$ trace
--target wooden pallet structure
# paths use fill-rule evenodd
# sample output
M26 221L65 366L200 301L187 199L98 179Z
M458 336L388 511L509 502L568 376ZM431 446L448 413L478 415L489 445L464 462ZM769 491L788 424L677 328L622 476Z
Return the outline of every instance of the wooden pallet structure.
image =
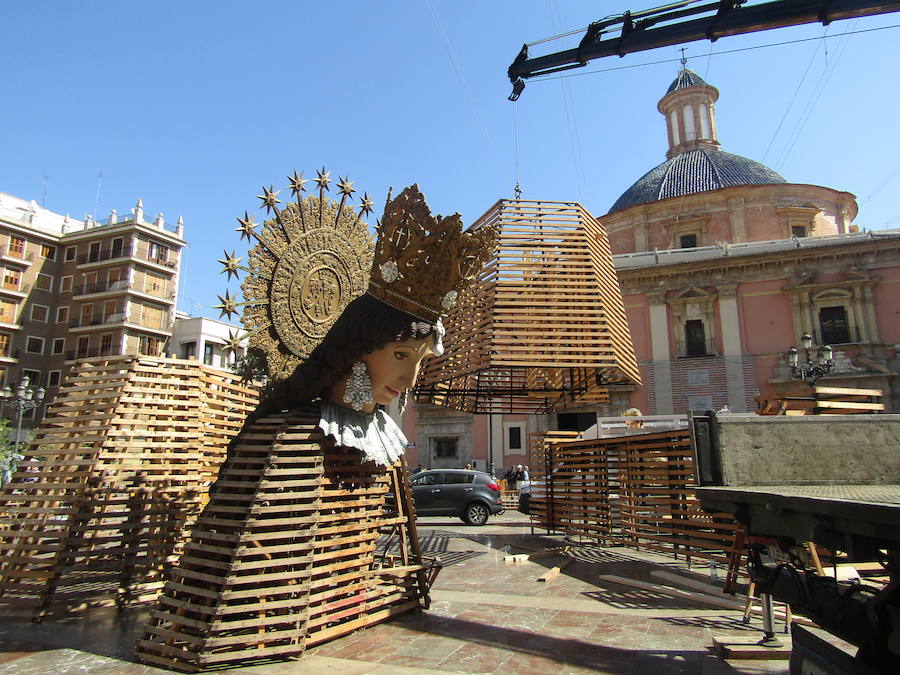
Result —
M543 482L542 488L531 496L532 521L541 527L591 539L603 544L617 544L672 555L713 560L724 565L733 546L737 525L731 514L708 514L701 509L696 497L690 436L687 429L646 432L599 439L577 440L556 439L543 445L530 444L529 464Z
M808 394L800 395L783 395L777 398L757 397L758 413L764 415L798 415L821 414L867 414L884 412L885 407L883 401L883 391L879 389L867 389L817 385L813 386Z
M603 226L578 203L519 200L499 200L472 227L497 226L499 239L493 259L485 266L478 281L463 293L445 320L447 349L441 357L430 359L423 368L416 390L418 401L476 413L544 413L568 407L607 402L610 384L640 384L640 377L608 242Z
M257 391L240 383L239 378L192 361L139 356L80 359L66 379L11 480L0 493L0 614L39 619L50 611L112 605L125 606L155 598L200 509L207 490L225 456L228 444L258 401Z
M335 445L318 430L318 407L311 407L264 418L246 427L234 443L178 565L159 598L135 654L148 664L189 672L300 657L307 648L401 614L429 606L428 590L439 568L421 557L415 526L415 516L405 462L386 469L362 460L360 451Z

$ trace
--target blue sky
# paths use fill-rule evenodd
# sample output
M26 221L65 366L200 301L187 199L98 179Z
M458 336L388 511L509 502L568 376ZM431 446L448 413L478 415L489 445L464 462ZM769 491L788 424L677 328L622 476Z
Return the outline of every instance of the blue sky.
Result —
M526 199L577 200L601 216L630 184L665 158L665 125L655 106L678 70L676 47L594 61L569 77L529 82L518 104L510 103L506 69L522 45L580 27L611 13L653 7L654 1L566 2L562 0L393 0L389 2L173 2L6 0L0 7L4 99L0 107L3 159L0 163L0 190L79 217L127 212L141 197L148 215L163 212L170 223L183 216L189 245L183 267L179 309L215 317L215 296L227 287L216 260L225 248L243 250L234 229L237 215L257 209L261 185L283 186L294 168L311 173L323 165L335 176L346 174L374 198L379 215L387 189L419 182L435 213L460 212L469 224L498 199L512 197L517 174ZM855 193L860 203L859 226L872 229L900 226L900 141L896 119L900 101L895 71L900 28L872 29L900 24L900 12L856 20L784 29L687 45L688 66L720 90L716 121L723 149L764 162L792 182L818 184ZM533 55L574 47L577 36L533 47ZM758 49L752 47L865 30L857 34ZM98 173L104 174L98 201Z

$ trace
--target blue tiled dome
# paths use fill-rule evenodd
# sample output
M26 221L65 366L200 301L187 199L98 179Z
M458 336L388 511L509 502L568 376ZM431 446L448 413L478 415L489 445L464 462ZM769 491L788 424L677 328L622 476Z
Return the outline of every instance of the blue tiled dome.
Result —
M638 204L649 203L675 197L740 185L759 185L785 183L785 179L773 170L751 159L719 150L695 149L675 156L649 171L624 192L608 212L613 213Z
M687 69L682 69L676 78L670 85L665 94L669 94L679 89L695 86L710 86L698 75L692 71Z

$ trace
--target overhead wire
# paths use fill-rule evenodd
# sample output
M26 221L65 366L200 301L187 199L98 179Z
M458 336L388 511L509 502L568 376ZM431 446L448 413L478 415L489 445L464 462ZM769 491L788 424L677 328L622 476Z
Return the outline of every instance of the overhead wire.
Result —
M570 143L580 202L584 203L586 195L587 186L576 117L574 104L572 100L571 92L566 82L560 82L566 117ZM552 0L549 4L551 17L556 27L561 24L558 0Z
M787 118L808 74L820 51L825 42L819 41L801 78L781 118L772 137L769 142L760 160L764 163L768 154L778 135L784 123ZM829 25L823 34L823 36L828 32Z
M821 76L795 128L789 141L776 165L776 170L780 170L784 165L802 134L818 103L839 63L849 41L850 31L858 19L855 19L845 32L839 35L845 39L839 42L834 60L829 65L827 47L825 52L826 62Z
M432 0L425 0L434 23L442 39L444 47L453 68L466 96L469 107L493 161L498 171L502 172L503 168L499 159L494 143L482 118L475 99L460 66L451 42L438 12Z

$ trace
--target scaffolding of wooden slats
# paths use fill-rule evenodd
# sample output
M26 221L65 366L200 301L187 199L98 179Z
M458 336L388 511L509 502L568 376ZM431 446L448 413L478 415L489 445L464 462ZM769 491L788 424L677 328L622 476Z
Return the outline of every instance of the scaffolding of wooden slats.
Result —
M531 522L544 528L593 539L602 544L619 544L688 558L703 558L726 564L738 525L730 514L710 514L702 511L696 498L691 445L687 428L668 431L649 431L608 438L568 441L550 438L542 442L537 439L530 443L529 464L538 471L531 497Z
M542 413L574 406L601 403L608 400L608 384L641 383L606 233L598 221L577 203L501 199L473 225L473 229L494 225L500 230L496 252L479 277L461 296L447 317L446 353L427 362L417 384L417 400L476 413Z
M256 389L243 385L237 376L210 368L195 361L139 356L82 359L73 366L13 476L0 495L0 614L38 619L48 612L114 604L124 606L154 598L196 517L210 482L215 478L229 442L259 400Z
M422 559L415 530L415 517L405 465L402 461L387 469L362 461L359 451L334 445L318 428L318 408L311 407L255 421L244 429L233 446L181 558L159 598L137 649L137 657L146 663L190 672L249 664L268 660L300 657L306 648L428 604L428 589L437 569Z
M783 395L777 398L757 397L758 413L764 415L786 415L833 414L867 414L884 412L883 391L879 389L871 389L839 387L815 384L806 395Z

